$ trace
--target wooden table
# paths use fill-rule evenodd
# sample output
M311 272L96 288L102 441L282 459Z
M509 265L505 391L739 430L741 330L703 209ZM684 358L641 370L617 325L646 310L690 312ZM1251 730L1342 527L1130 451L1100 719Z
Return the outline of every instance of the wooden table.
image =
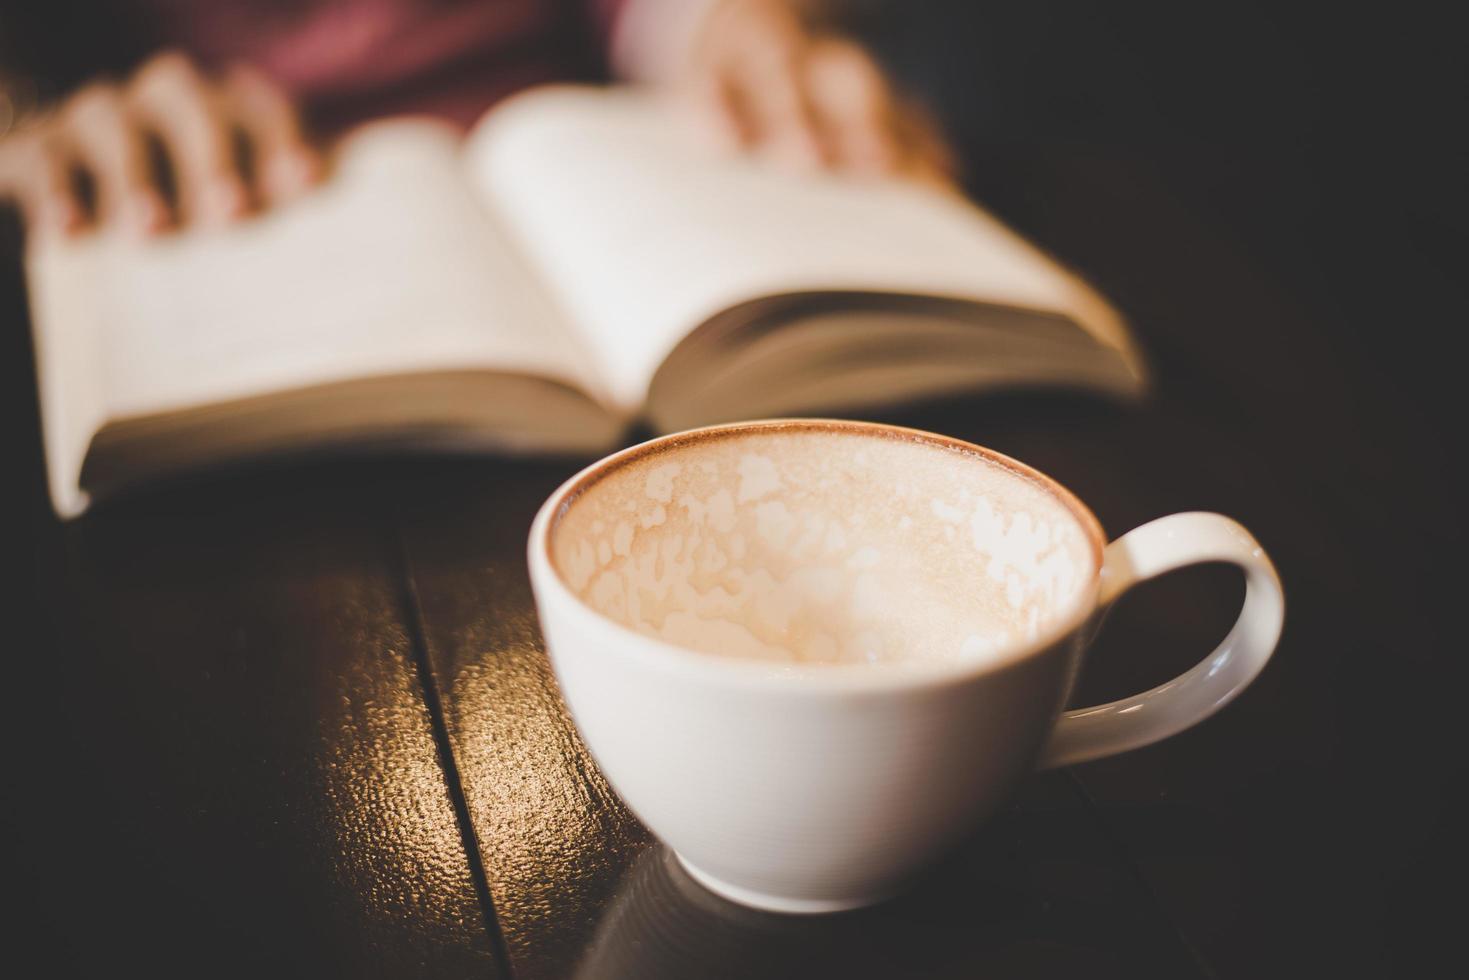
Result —
M1454 787L1441 757L1451 718L1439 657L1449 649L1449 585L1433 562L1463 543L1463 521L1429 380L1448 370L1382 342L1443 321L1448 273L1422 268L1401 303L1355 271L1383 267L1336 227L1291 224L1304 213L1272 194L1269 161L1145 160L1051 153L989 160L984 183L1000 210L1088 274L1131 315L1157 369L1156 397L1136 411L1077 396L1014 395L952 400L882 417L991 445L1052 473L1092 505L1112 535L1174 510L1215 509L1240 518L1271 550L1286 580L1289 619L1277 658L1245 696L1209 722L1158 746L1029 780L1014 801L912 895L866 913L794 920L736 909L692 886L610 793L569 724L542 651L522 551L535 506L582 461L366 460L232 474L146 492L59 527L44 501L29 355L14 257L5 267L6 556L18 578L5 670L3 834L8 958L45 964L44 974L453 977L956 976L1191 976L1412 975L1448 927L1452 908L1423 899L1453 874L1439 854ZM1083 673L1078 704L1131 693L1193 664L1231 623L1242 591L1236 572L1206 566L1152 584L1123 600Z

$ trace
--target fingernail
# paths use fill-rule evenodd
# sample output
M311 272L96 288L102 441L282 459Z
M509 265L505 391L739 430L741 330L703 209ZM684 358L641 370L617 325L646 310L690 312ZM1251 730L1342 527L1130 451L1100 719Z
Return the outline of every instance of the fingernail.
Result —
M48 215L47 223L57 232L63 234L73 234L82 227L82 212L74 203L68 200L58 200L47 207Z
M866 176L876 177L894 175L899 168L899 155L886 143L874 140L870 141L865 140L856 143L849 156L853 170Z
M267 181L272 192L278 195L287 196L301 192L313 184L319 176L319 168L315 157L302 153L296 153L273 158L267 177Z
M744 135L737 122L724 115L700 117L696 127L696 132L714 152L731 154L739 152L745 145Z
M211 185L206 197L206 209L210 222L227 223L243 215L247 208L247 199L244 188L237 179L224 178L218 180Z
M150 236L161 230L166 225L167 211L155 194L144 192L133 197L130 207L132 225L136 232L144 236Z
M302 152L294 156L295 164L299 179L303 187L311 185L322 177L322 167L320 159L314 153Z
M802 173L811 173L821 169L823 162L819 149L811 141L795 137L786 137L771 142L765 149L767 154L777 165Z

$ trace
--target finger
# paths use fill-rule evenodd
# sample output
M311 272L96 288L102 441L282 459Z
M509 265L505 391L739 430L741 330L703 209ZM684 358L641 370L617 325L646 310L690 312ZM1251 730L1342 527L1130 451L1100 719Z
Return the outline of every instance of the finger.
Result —
M736 99L741 106L747 131L747 144L780 163L800 169L815 169L824 165L829 157L806 85L803 48L774 50L766 56L747 58L736 67L730 78Z
M11 137L0 151L0 200L13 200L19 208L28 230L45 234L73 234L86 226L86 213L72 180L73 161L59 140L37 134Z
M168 210L149 160L146 138L137 121L130 113L120 92L111 86L93 85L79 92L68 102L61 121L68 143L92 179L98 223L120 222L142 235L160 231L168 223Z
M129 90L130 103L155 131L174 176L176 199L181 220L220 225L247 213L250 199L234 153L232 125L224 113L220 97L187 58L176 53L155 57L137 73Z
M291 102L274 82L253 68L242 66L234 69L227 75L224 84L224 96L231 109L235 121L244 133L251 149L255 183L261 199L272 204L288 200L308 190L321 177L320 159L306 139L298 116Z
M718 150L729 152L737 151L752 145L753 132L737 90L727 75L714 71L707 71L689 79L678 91L677 99L699 136L706 138Z
M958 165L951 148L933 117L921 107L909 105L895 116L904 134L902 143L906 151L898 169L905 176L945 187L952 187L957 183Z
M897 124L889 87L880 69L860 47L845 40L826 40L814 45L806 65L808 87L834 164L861 173L877 174L894 172L907 153L902 132Z

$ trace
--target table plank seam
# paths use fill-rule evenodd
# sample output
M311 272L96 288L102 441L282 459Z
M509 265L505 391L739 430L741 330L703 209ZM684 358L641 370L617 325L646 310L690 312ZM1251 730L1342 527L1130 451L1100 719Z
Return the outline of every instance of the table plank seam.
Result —
M392 567L415 668L429 714L436 750L452 804L474 887L493 949L498 972L507 979L514 976L507 944L491 894L487 872L479 846L449 733L441 695L431 669L422 604L398 514L394 514L394 520L390 523Z

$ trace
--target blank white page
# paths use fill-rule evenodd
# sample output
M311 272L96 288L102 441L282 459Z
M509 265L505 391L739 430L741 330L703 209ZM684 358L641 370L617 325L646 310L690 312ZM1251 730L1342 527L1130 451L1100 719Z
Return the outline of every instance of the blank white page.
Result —
M867 290L936 295L1043 310L1073 317L1102 342L1128 351L1128 338L1114 312L1084 284L979 209L953 195L901 182L786 173L747 159L722 156L702 147L669 107L637 91L557 87L527 93L496 109L469 139L469 171L554 288L559 301L595 352L617 400L628 411L640 404L658 364L687 333L721 310L761 295L820 290Z

